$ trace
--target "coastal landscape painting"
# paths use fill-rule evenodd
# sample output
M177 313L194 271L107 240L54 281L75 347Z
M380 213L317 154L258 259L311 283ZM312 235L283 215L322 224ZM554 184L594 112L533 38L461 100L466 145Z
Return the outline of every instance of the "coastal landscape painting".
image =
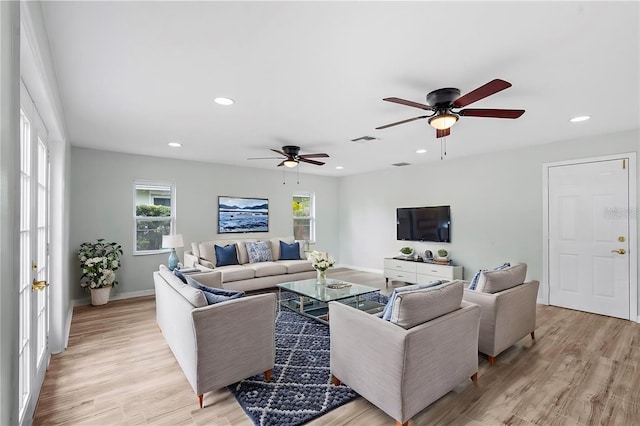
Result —
M268 199L218 196L218 233L237 233L260 232L268 232Z

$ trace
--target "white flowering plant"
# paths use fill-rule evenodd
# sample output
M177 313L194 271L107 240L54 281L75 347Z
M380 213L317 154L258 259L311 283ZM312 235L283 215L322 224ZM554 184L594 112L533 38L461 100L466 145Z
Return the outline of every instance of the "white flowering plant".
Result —
M314 250L308 255L308 260L312 261L312 264L315 270L325 271L334 265L335 260L329 256L327 252L321 252Z
M114 242L107 243L103 239L99 239L95 242L88 242L82 243L79 249L78 254L82 270L81 284L82 288L91 289L113 286L119 283L115 279L115 272L120 266L120 257L123 253L121 245Z

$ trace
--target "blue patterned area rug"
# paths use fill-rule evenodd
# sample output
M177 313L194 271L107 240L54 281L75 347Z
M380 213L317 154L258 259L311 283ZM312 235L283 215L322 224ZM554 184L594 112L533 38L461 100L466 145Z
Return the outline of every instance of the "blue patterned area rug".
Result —
M276 359L270 382L265 382L262 374L247 379L228 387L253 423L261 426L284 425L291 426L300 425L318 417L354 399L358 394L345 385L334 386L331 379L330 366L329 326L284 308L278 314L276 321ZM386 296L380 296L382 301L386 301Z

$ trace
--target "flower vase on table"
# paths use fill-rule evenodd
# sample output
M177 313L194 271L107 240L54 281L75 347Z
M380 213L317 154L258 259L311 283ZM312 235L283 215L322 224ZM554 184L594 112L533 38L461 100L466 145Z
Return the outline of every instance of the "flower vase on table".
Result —
M315 250L310 253L308 258L312 263L313 268L317 270L317 278L316 280L317 284L326 285L326 271L334 265L335 261L329 256L327 252L320 252Z
M317 284L326 285L326 270L324 269L317 269L317 281L316 279Z

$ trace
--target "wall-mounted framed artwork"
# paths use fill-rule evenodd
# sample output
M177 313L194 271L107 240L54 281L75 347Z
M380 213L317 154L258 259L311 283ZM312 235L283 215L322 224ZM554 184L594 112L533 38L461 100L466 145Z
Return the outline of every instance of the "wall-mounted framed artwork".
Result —
M231 233L269 232L269 222L268 217L269 213L268 206L268 199L258 198L230 197L228 196L218 196L218 234Z

